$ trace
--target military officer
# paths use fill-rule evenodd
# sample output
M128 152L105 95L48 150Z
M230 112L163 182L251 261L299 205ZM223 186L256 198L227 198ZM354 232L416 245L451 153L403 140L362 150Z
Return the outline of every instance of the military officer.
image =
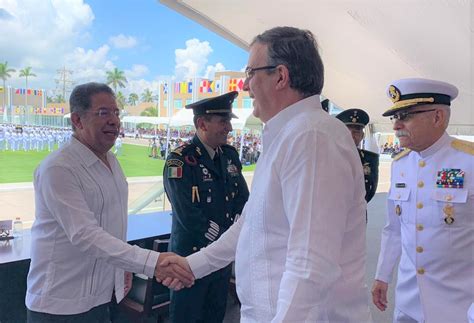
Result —
M173 214L170 250L182 256L187 256L200 250L219 238L239 217L248 198L249 192L244 178L241 172L242 168L236 148L226 144L228 133L233 130L230 121L235 116L231 110L233 101L239 93L235 91L216 97L202 100L185 107L193 110L196 134L190 142L177 148L168 156L164 171L164 187L173 209ZM228 287L231 271L229 266L197 281L192 288L171 293L170 317L172 322L222 322L225 312Z
M378 182L378 177L379 155L373 152L359 148L361 142L364 137L364 128L369 122L369 117L367 113L360 109L351 108L343 111L335 116L344 123L350 131L355 144L358 150L364 172L366 194L365 198L368 203L371 200L375 194Z
M467 322L467 311L474 298L474 143L455 139L446 133L450 115L450 104L458 94L457 88L449 83L425 79L402 79L392 83L387 92L394 105L382 115L390 117L396 134L405 150L393 160L391 174L391 184L388 196L387 225L383 228L381 247L375 280L372 290L373 303L381 310L386 310L388 285L392 280L392 274L399 258L397 283L396 288L394 322L427 322L432 323Z

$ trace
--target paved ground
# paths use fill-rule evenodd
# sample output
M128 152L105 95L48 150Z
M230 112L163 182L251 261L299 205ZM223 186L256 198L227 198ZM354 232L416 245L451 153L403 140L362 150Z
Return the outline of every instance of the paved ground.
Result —
M368 206L368 214L369 222L367 228L367 286L371 287L376 267L378 253L380 246L380 236L381 230L384 224L386 193L388 190L390 179L390 161L381 161L379 170L380 174L379 184L377 193L374 198ZM24 227L30 227L34 218L34 195L32 183L20 183L16 184L0 184L0 203L1 207L0 220L5 219L13 219L18 216L25 222ZM161 177L144 177L140 178L128 178L130 191L129 201L130 205L136 204L139 197L148 191L155 191L159 186L161 181ZM389 308L383 313L372 307L374 322L391 322L391 317L393 310L393 287L391 287L389 298ZM239 322L239 309L233 302L229 302L228 310L225 322L230 323ZM254 174L250 172L244 174L248 183L251 183ZM169 209L169 202L165 201L165 209ZM154 204L162 205L164 201L159 201Z

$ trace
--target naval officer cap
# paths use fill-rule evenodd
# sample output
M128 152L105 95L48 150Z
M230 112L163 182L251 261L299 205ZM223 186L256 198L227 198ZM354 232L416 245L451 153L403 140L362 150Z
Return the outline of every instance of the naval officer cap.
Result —
M336 118L340 120L347 125L352 125L364 127L369 123L369 115L364 111L360 109L355 108L351 108L343 111L336 115Z
M234 100L238 95L238 91L234 91L215 97L204 99L188 105L186 105L186 109L193 109L193 114L196 116L210 115L215 114L229 116L232 118L239 118L234 114L232 112L232 104Z
M450 105L451 101L455 99L458 94L458 90L454 85L444 82L435 80L416 78L408 78L394 81L391 85L388 86L387 93L388 97L392 100L393 106L382 114L385 116L390 116L400 111L421 105L434 104Z

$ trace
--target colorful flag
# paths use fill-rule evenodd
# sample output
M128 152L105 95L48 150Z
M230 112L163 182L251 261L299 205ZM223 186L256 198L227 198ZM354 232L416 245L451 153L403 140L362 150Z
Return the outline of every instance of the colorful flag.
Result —
M180 82L176 82L174 85L174 93L180 93L181 82L180 84Z
M208 92L209 85L209 81L207 80L201 80L199 89L199 93L204 93Z
M187 89L188 85L187 82L181 82L180 91L181 94L183 94L187 93Z
M166 83L164 83L163 88L163 93L166 94L168 93L168 84Z
M228 90L231 91L236 91L237 89L237 79L230 79L229 84Z
M214 86L215 88L215 81L209 81L208 93L211 93L215 91Z
M187 87L188 90L187 93L192 93L193 91L193 82L188 82Z

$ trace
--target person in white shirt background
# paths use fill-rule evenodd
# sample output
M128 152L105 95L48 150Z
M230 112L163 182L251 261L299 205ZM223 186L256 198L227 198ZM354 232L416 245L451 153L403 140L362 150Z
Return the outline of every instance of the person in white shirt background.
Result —
M131 287L131 272L164 278L164 275L178 274L181 279L167 282L170 287L179 289L185 284L189 287L193 281L193 276L178 268L162 268L157 264L168 255L126 244L128 185L118 161L110 151L119 133L120 126L119 113L114 93L107 85L98 83L88 83L77 86L70 95L71 118L74 136L58 150L50 154L35 171L34 180L36 206L34 223L31 232L31 263L28 276L26 301L28 322L109 322L108 307L114 291L118 303Z
M347 128L338 120L327 114L321 107L320 96L324 81L324 69L313 34L309 31L290 27L276 27L257 36L251 44L244 88L254 100L254 115L265 123L262 139L263 150L258 160L254 175L250 197L239 220L213 244L186 258L168 257L162 264L177 263L191 270L197 279L227 265L235 259L237 291L241 304L241 322L372 322L368 304L368 290L365 284L365 217L366 205L363 173L357 151Z
M394 81L388 88L387 93L394 105L382 115L391 117L395 133L405 150L395 157L391 171L391 184L388 196L386 225L383 230L376 275L372 290L373 303L382 311L386 309L388 287L392 280L393 271L399 259L395 298L394 322L466 323L468 309L474 299L474 143L455 139L446 133L450 118L451 102L458 96L458 90L454 85L434 80L411 78Z

